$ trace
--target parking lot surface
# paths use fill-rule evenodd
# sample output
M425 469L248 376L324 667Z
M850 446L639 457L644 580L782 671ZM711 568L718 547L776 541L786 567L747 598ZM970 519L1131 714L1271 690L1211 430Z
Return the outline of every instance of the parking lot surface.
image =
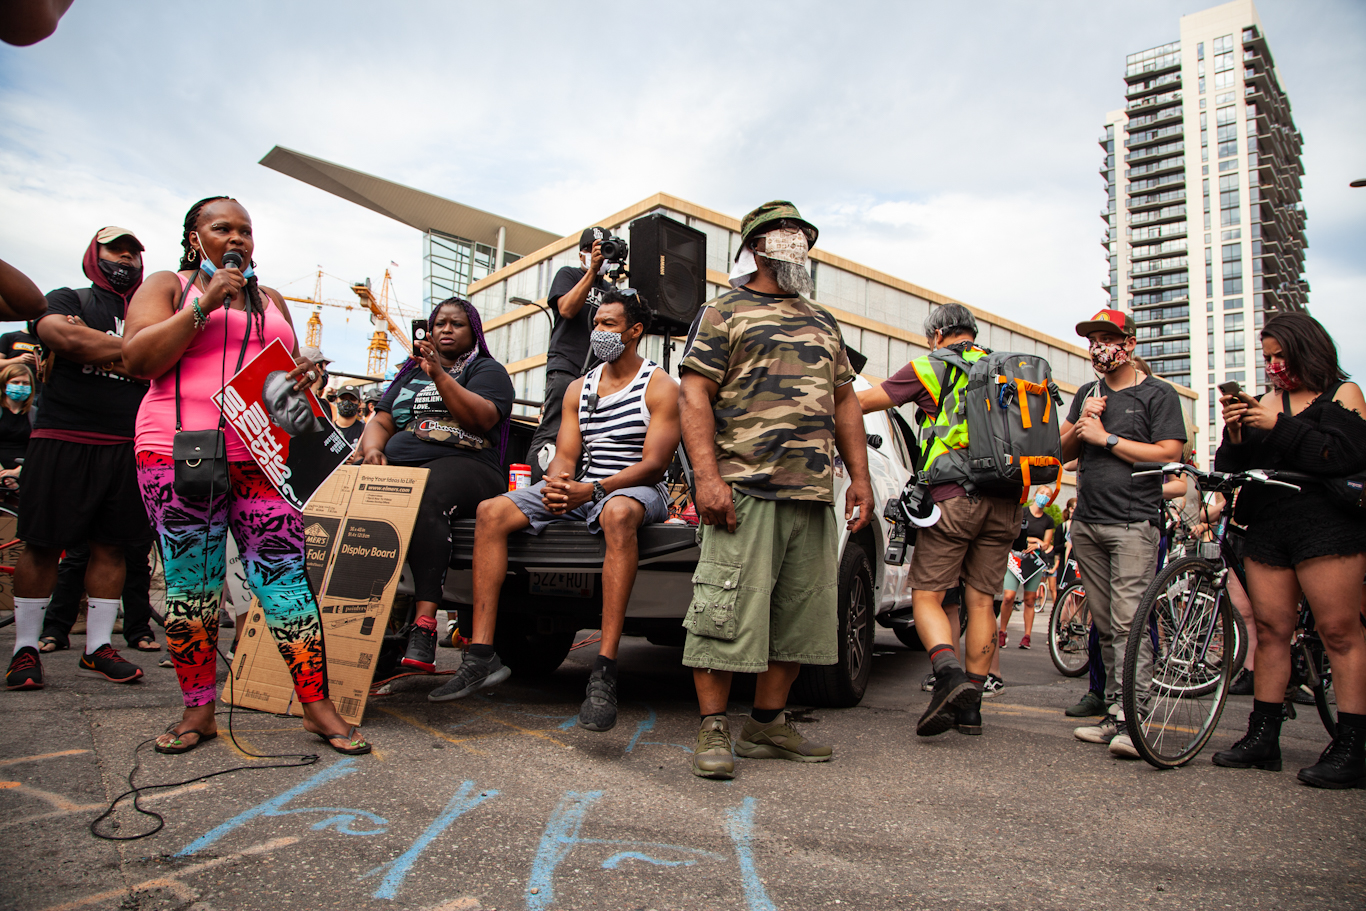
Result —
M738 759L734 782L698 780L688 766L698 718L680 651L626 639L621 658L621 717L614 731L594 735L573 725L595 648L581 648L546 682L513 679L487 696L439 705L425 700L438 678L403 678L369 704L363 732L377 747L370 757L342 758L302 731L297 719L236 711L234 747L222 712L219 738L179 758L141 750L138 784L175 782L251 762L240 753L323 753L308 767L242 771L147 794L142 805L165 816L165 829L146 839L119 843L94 839L87 826L126 785L136 746L178 718L179 694L172 671L139 654L146 682L124 687L74 675L79 649L45 656L47 690L0 694L0 909L462 909L871 909L1362 908L1366 903L1366 791L1325 792L1300 785L1294 771L1313 762L1327 739L1311 707L1285 726L1283 773L1216 769L1203 754L1184 769L1162 772L1075 740L1063 710L1083 693L1085 682L1058 677L1042 645L1019 651L1019 614L1003 659L1007 689L984 705L985 736L916 738L913 727L929 696L918 688L928 660L880 629L873 681L859 708L802 710L796 716L805 735L834 745L835 761L821 765ZM1209 753L1237 738L1251 706L1251 698L1233 699ZM144 832L153 822L123 806L111 834ZM748 710L747 694L736 691L731 715ZM459 652L440 650L441 667L454 668Z

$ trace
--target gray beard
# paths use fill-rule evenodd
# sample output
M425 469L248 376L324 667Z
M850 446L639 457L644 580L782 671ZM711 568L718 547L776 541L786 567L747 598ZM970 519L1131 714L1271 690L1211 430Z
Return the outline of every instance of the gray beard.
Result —
M782 291L789 294L810 295L814 292L814 283L809 272L804 265L783 261L771 259L767 261L774 271L775 281Z

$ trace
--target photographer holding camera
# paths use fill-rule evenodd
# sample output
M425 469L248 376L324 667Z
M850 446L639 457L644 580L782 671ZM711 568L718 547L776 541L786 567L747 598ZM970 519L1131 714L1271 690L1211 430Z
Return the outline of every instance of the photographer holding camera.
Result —
M554 444L559 430L564 394L570 384L584 374L590 350L593 317L604 295L613 286L605 277L613 261L621 262L625 260L626 243L619 238L614 238L607 229L594 226L582 231L579 248L580 267L567 266L560 269L553 279L547 299L555 314L550 338L546 371L545 394L540 423L528 449L532 483L538 482L554 456ZM605 254L618 253L613 247L619 248L619 257Z

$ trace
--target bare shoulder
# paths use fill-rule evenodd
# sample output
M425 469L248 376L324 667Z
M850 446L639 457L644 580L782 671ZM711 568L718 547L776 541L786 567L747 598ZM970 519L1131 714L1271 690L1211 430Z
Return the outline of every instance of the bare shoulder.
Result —
M678 384L662 367L653 371L647 387L647 394L651 395L660 390L669 391L676 391Z
M1360 415L1366 415L1366 399L1357 383L1344 382L1339 388L1333 400L1346 408L1355 412Z

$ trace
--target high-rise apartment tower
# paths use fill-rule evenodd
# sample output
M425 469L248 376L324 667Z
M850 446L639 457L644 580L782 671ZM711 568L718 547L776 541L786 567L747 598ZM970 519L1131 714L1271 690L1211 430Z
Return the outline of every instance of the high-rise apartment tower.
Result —
M1234 379L1250 391L1263 392L1266 383L1257 334L1268 312L1304 309L1310 288L1304 280L1305 214L1301 201L1302 141L1252 0L1236 0L1180 19L1180 40L1127 56L1125 108L1108 114L1100 143L1106 154L1100 171L1108 192L1103 243L1109 261L1108 292L1110 304L1133 312L1139 337L1138 351L1158 375L1199 392L1197 453L1206 468L1222 432L1216 385Z

